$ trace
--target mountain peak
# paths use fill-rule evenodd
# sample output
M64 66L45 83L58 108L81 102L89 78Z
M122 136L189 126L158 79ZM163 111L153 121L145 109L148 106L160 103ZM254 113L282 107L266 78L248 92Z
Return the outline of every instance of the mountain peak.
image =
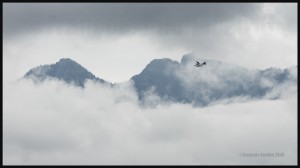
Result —
M61 58L58 63L74 63L79 64L73 60L69 58Z
M62 58L55 64L59 65L57 64L64 66L69 66L71 65L75 66L79 66L83 68L82 66L75 61L69 58Z
M178 62L176 61L174 61L169 58L163 58L159 59L155 59L151 61L148 65L155 66L163 66L167 64L178 64Z
M97 82L105 83L105 81L101 79L96 77L90 72L79 64L73 60L69 58L63 58L54 64L39 66L30 70L25 74L24 78L33 77L39 80L43 80L49 77L52 78L56 78L60 80L62 80L68 83L72 83L78 86L84 87L84 84L87 79L92 80L99 81Z
M195 61L196 60L196 56L195 56L190 53L191 54L187 54L183 55L181 60L181 64L186 64L191 61Z
M68 58L62 58L58 61L74 61L72 59Z
M237 97L248 97L252 99L261 98L270 93L274 87L280 86L285 83L289 83L293 85L297 83L297 67L290 70L279 70L272 68L268 70L260 71L257 70L253 71L240 66L222 61L212 59L208 59L190 54L185 54L179 63L170 59L158 59L151 61L141 73L132 77L139 99L146 103L149 90L156 94L161 98L177 102L187 103L191 103L196 106L206 106L212 103L225 99L229 99ZM195 61L206 62L206 65L200 68L194 67Z

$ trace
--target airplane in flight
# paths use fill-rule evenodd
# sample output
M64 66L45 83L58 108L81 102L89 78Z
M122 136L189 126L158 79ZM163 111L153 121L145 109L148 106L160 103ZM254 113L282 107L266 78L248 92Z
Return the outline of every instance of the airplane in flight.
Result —
M207 64L205 63L207 62L203 62L201 65L197 60L196 63L194 66L196 67L200 67Z

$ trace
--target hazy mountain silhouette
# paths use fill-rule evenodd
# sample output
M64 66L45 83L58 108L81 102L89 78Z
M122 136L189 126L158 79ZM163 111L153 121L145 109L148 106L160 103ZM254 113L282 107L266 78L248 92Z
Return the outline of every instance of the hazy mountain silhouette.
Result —
M97 77L90 72L86 69L76 62L68 58L64 58L59 60L60 61L54 64L46 65L39 66L30 70L26 73L24 77L26 78L30 77L35 79L36 80L43 80L49 77L56 78L65 81L65 82L75 84L73 85L84 87L84 84L87 79L92 80L103 83L107 83L104 80Z
M197 106L205 106L215 102L238 97L245 97L248 99L258 99L263 97L277 88L286 85L293 86L297 86L297 66L285 69L273 68L262 70L251 70L232 64L216 60L202 59L191 54L183 56L180 63L167 58L153 60L143 69L141 73L134 76L131 79L137 92L139 99L142 103L147 103L149 95L157 95L163 101L165 100L174 102L187 103ZM104 80L97 77L73 60L66 58L62 58L55 64L39 66L28 71L23 77L41 81L47 78L56 78L75 85L83 87L87 79L103 83L109 83ZM194 66L195 61L206 62L206 66L196 67Z
M225 99L228 99L236 97L246 97L252 99L262 98L263 97L277 87L287 83L296 86L297 84L297 77L295 74L297 67L282 70L277 68L271 68L264 70L250 70L236 65L215 60L201 59L198 57L189 54L183 56L181 62L173 61L170 59L158 59L151 61L141 73L130 78L134 81L139 98L142 102L147 100L147 96L149 92L154 93L164 100L170 100L175 102L188 103L198 106L205 106L211 103ZM202 62L206 61L207 65L200 67L194 67L195 62L196 60Z

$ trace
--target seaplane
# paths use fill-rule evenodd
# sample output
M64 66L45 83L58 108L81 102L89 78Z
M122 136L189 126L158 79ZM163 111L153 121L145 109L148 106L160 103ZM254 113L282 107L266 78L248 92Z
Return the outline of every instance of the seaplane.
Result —
M197 60L194 66L196 67L200 67L206 65L206 62L201 63L201 65Z

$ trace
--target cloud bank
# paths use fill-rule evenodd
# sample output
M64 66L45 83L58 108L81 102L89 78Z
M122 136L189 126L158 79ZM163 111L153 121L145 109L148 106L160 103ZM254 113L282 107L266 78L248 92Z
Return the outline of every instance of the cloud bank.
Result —
M29 80L21 80L17 82L4 83L3 122L4 129L3 136L3 164L10 164L205 164L211 164L215 165L224 164L297 164L297 99L293 96L287 96L283 99L273 100L250 101L242 103L219 104L211 107L203 108L195 108L190 105L174 103L166 105L162 104L154 108L144 108L139 106L137 102L137 96L133 89L131 83L124 83L112 89L106 86L88 82L85 89L71 86L59 81L51 80L35 85ZM284 153L281 157L264 156L258 157L253 157L254 153Z

